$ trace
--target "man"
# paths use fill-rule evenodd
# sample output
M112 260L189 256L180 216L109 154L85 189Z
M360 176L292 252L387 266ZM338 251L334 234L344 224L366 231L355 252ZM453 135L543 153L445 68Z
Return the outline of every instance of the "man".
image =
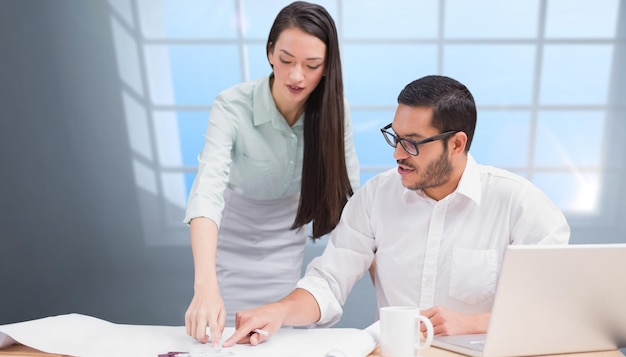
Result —
M274 334L282 325L300 326L307 325L330 326L338 321L342 313L341 308L353 286L373 263L374 281L378 307L398 305L418 306L433 323L435 334L448 335L486 332L502 260L507 246L514 244L568 244L570 229L563 214L542 192L527 180L500 169L478 165L469 153L476 123L476 110L474 100L468 89L456 80L443 76L427 76L408 84L400 93L393 123L381 129L386 140L393 147L398 166L371 179L350 199L323 255L314 259L295 290L280 301L237 313L237 329L223 346L229 346L237 342L256 344L268 337L250 331L258 328Z

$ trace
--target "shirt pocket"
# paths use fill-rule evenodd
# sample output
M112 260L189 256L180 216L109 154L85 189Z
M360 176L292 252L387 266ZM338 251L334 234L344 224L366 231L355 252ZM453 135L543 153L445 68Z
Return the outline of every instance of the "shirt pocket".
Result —
M280 183L275 180L273 176L274 170L274 163L269 160L264 160L251 157L245 153L234 159L231 169L230 184L230 188L239 193L255 199L265 199L273 197L277 194L277 190L282 189L282 187L276 188Z
M497 282L498 255L496 249L484 250L474 250L459 248L454 248L453 252L449 292L450 297L469 304L477 304L486 300L494 296L496 290Z

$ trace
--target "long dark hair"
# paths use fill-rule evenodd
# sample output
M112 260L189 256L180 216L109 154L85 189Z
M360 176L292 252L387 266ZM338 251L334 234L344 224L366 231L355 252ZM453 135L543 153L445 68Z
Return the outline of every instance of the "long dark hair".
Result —
M299 229L308 223L313 222L312 239L317 239L333 230L338 223L344 206L353 192L349 179L346 166L344 142L344 100L342 74L337 32L333 19L322 6L302 1L296 1L282 9L276 17L269 34L266 47L267 54L271 53L279 36L285 29L297 28L320 39L326 45L325 74L308 98L305 105L303 166L299 207L291 229Z

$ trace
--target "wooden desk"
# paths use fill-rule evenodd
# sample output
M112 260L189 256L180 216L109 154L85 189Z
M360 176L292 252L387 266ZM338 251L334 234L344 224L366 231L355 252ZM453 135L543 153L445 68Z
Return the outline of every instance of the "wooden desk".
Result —
M33 357L64 357L63 355L55 354L50 354L46 353L21 345L13 345L6 348L0 350L0 357L9 356L21 356L26 357L24 356Z
M21 345L14 345L0 351L0 357L13 357L17 356L28 357L68 357L60 354L50 354L35 350L31 348ZM556 357L560 356L567 357L625 357L618 349L613 351L609 351L588 353L579 353L563 355L552 355L549 357ZM423 357L454 357L465 356L460 354L433 347L424 350L422 354ZM376 350L368 357L382 357Z
M612 351L595 352L587 353L578 353L558 355L542 356L534 356L537 357L625 357L619 350L614 350ZM433 347L427 349L422 352L422 357L468 357L465 355ZM377 349L376 351L367 357L382 357L379 353ZM0 357L2 356L0 353Z

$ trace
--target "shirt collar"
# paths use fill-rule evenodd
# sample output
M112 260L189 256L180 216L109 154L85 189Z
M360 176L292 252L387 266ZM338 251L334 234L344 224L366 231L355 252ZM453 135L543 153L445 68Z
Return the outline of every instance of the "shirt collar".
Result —
M479 206L481 202L482 190L479 166L474 160L472 155L468 153L467 163L464 171L459 182L457 189L454 191L465 196L474 201Z
M253 96L253 117L254 125L257 126L270 121L279 114L271 94L270 85L270 75L259 80L254 89ZM268 115L269 112L272 115Z
M479 168L472 155L468 153L467 163L456 190L447 197L455 196L457 193L465 196L474 201L478 205L480 205L482 193ZM414 199L417 198L425 200L433 200L425 195L423 191L421 190L414 191L404 187L403 196L404 201L409 202Z
M279 128L283 127L286 123L284 118L277 108L271 93L270 80L273 76L272 74L259 80L256 84L253 95L253 117L254 125L257 126L267 123L271 121L273 126ZM303 114L292 127L303 126L302 122Z

